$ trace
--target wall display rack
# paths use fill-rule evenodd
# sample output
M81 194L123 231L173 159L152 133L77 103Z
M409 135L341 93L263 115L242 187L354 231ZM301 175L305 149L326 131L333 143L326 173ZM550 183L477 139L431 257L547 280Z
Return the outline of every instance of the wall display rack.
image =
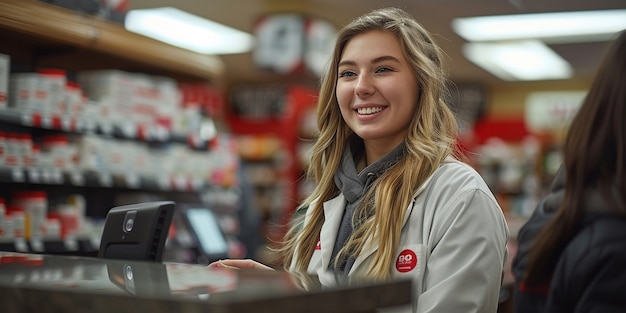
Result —
M34 0L1 0L0 5L0 53L10 56L11 72L33 72L41 68L64 69L73 80L77 72L93 70L115 70L170 78L179 83L198 83L212 85L220 82L224 72L224 65L220 57L201 54L169 45L125 30L123 25L105 19ZM0 166L0 197L10 196L11 192L35 189L42 190L54 195L81 194L86 198L88 216L104 218L108 209L116 205L120 194L136 194L137 201L159 197L182 202L202 202L204 193L217 189L237 189L236 169L220 163L223 172L230 169L233 173L220 173L199 179L182 176L160 176L148 177L132 174L116 175L112 173L74 170L51 173L41 168ZM178 145L199 153L210 155L216 143L204 140L195 133L180 134L164 130L150 131L132 126L103 124L96 117L80 118L5 107L0 109L0 132L67 134L74 136L95 135L115 141L141 145ZM19 240L0 238L0 250L66 254L91 254L96 248L90 238L77 237L68 239L36 240ZM236 205L231 203L216 205L222 213L232 211Z

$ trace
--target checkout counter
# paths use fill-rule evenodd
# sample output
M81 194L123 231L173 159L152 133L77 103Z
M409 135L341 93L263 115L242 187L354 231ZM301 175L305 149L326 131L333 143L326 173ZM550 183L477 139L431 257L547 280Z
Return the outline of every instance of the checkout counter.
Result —
M66 312L70 313L129 312L167 313L172 312L248 313L281 312L375 312L381 308L403 306L411 304L413 294L410 281L364 282L357 284L339 283L333 286L322 286L315 276L281 271L251 270L237 270L225 268L210 268L205 266L179 263L114 260L88 257L61 256L0 252L0 311L4 313L25 312Z

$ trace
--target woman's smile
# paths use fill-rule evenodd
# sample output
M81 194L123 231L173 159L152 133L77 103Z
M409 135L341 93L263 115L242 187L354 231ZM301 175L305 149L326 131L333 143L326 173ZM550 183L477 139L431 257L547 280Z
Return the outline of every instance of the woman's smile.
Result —
M370 107L360 108L356 109L357 113L361 115L371 115L382 111L386 108L382 106L377 106L379 107Z

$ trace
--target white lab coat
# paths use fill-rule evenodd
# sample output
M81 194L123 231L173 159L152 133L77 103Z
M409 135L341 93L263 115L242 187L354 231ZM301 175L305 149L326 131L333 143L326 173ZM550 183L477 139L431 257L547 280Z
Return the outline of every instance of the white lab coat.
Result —
M415 295L413 307L399 308L395 311L424 313L429 312L496 312L504 267L507 259L506 243L509 233L504 216L491 191L477 172L466 164L456 161L443 163L416 193L406 215L398 249L395 256L396 260L392 273L393 278L412 278ZM342 194L323 203L325 219L320 235L320 241L314 252L307 272L318 275L322 285L333 285L336 281L332 272L327 271L332 251L346 202ZM360 253L349 273L349 277L361 277L367 264L372 260L378 244L374 240L371 246ZM308 210L305 219L309 216L312 210Z

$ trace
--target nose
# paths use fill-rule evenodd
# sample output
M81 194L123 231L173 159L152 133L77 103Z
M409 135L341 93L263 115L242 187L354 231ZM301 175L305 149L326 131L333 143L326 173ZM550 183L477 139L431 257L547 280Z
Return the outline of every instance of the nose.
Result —
M358 78L355 85L354 91L357 96L363 98L361 97L366 97L372 94L373 94L375 89L372 81L370 76L368 75L363 74L358 76Z

